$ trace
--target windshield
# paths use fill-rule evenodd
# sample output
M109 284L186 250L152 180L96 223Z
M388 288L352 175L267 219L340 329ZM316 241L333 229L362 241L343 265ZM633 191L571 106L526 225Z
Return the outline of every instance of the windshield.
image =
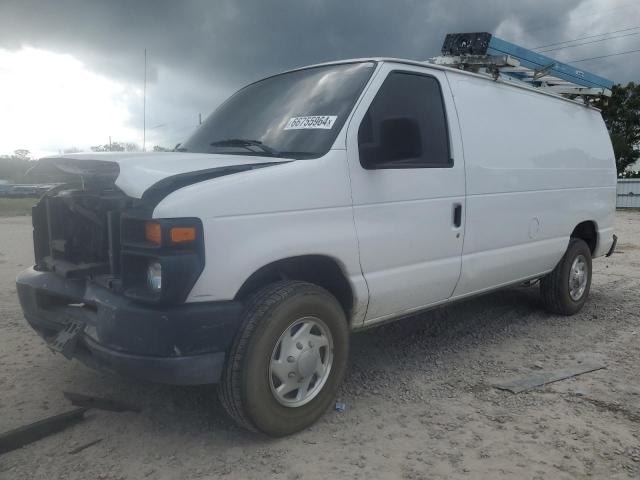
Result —
M327 153L374 69L374 63L366 62L315 67L274 76L254 83L238 91L217 109L195 132L185 143L178 146L176 150L201 153L248 154L299 159L319 157Z

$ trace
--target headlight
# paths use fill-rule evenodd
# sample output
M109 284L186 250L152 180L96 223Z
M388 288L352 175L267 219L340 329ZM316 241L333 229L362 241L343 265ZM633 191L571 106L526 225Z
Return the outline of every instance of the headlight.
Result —
M147 284L150 290L154 293L160 293L162 286L162 268L160 263L156 260L150 260L147 270Z
M205 258L203 226L200 219L191 217L150 219L146 218L146 213L142 212L122 213L120 221L120 272L122 280L122 289L125 296L136 301L158 305L179 304L184 303L204 268Z

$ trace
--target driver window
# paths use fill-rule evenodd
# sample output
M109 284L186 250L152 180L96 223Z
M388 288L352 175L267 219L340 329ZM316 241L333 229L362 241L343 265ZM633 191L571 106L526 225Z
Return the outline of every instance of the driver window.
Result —
M398 168L450 167L454 164L450 158L448 133L445 112L439 83L435 78L425 75L401 72L391 72L382 85L364 117L358 131L359 156L362 166L367 169Z

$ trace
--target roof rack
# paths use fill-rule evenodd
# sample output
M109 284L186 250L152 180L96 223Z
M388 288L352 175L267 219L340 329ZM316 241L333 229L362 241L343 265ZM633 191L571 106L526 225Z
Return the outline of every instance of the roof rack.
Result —
M489 74L496 80L502 78L523 82L542 91L553 93L571 98L582 97L586 104L595 98L603 96L611 97L612 81L569 65L503 40L485 32L477 33L455 33L446 35L442 49L442 55L429 59L430 63L454 67L470 71Z

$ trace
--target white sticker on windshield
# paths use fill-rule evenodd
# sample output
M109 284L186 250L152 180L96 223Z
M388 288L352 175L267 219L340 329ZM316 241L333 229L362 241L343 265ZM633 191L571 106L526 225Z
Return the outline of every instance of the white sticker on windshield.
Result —
M285 130L300 129L331 129L336 121L337 116L331 115L325 116L313 116L291 117L284 128Z

